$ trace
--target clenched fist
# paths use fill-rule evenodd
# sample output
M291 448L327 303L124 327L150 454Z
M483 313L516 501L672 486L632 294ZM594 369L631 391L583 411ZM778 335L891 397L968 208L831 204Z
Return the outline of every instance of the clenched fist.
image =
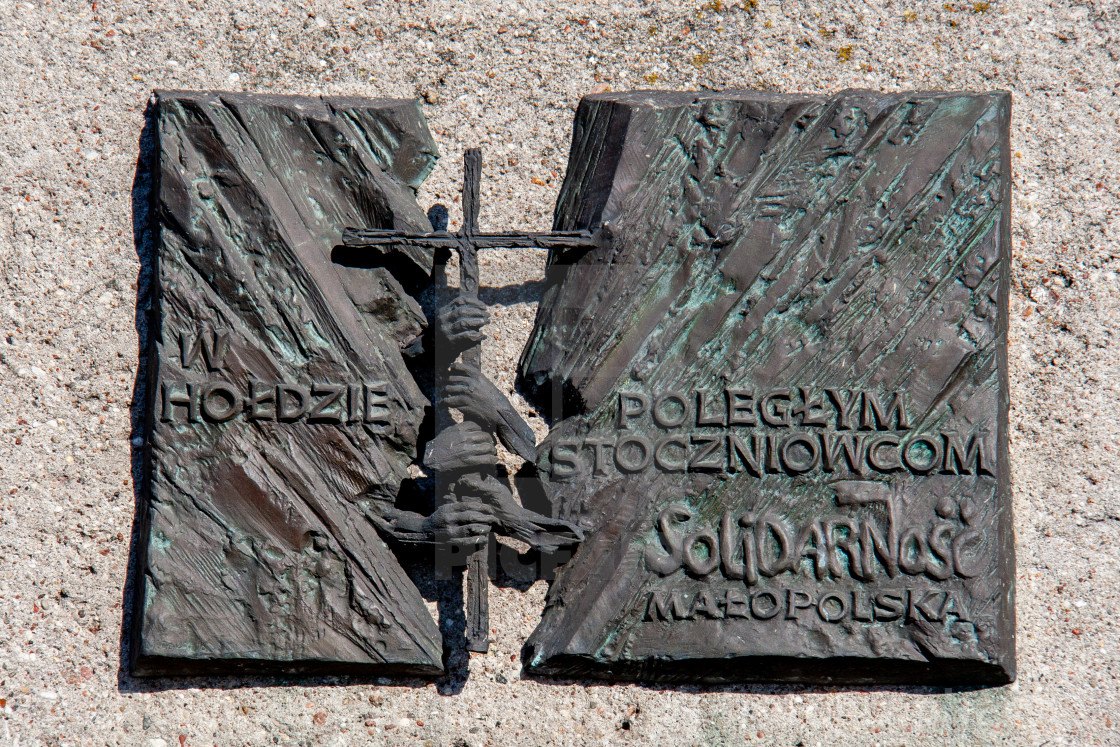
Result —
M478 369L463 363L456 363L452 367L445 394L447 406L460 410L466 419L479 423L484 429L495 433L506 447L529 462L535 458L535 438L532 431L505 396Z
M478 546L486 542L494 521L493 510L488 506L480 502L455 502L444 504L424 520L422 529L437 542L450 541L454 544L467 547Z
M424 463L427 467L440 472L493 467L497 461L494 438L477 423L469 421L447 427L429 442L425 450Z
M489 315L485 305L476 298L468 298L460 296L438 310L438 328L441 340L450 347L454 357L467 348L482 341L486 337L480 330L489 320Z

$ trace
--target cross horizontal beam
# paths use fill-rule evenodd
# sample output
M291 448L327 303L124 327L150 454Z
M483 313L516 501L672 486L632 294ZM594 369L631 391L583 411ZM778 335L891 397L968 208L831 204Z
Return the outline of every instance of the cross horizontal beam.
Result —
M421 233L409 233L388 229L346 229L342 237L343 245L351 247L372 247L411 246L433 249L457 249L465 240L478 249L503 248L575 249L580 248L588 249L598 247L601 239L590 231L543 232L477 233L464 235L445 232Z

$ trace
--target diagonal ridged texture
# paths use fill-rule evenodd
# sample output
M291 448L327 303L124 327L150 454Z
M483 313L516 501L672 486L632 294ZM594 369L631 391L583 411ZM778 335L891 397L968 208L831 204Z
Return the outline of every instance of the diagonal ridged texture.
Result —
M560 572L541 623L526 647L527 668L536 674L670 680L767 680L833 682L1002 682L1014 677L1013 548L1008 466L1006 357L1010 182L1008 94L845 92L830 96L778 95L758 92L605 94L584 98L577 112L569 170L557 203L555 230L604 229L612 240L567 267L555 261L519 371L520 386L555 420L539 461L558 517L581 521L589 537ZM698 434L782 439L796 430L823 442L860 431L837 431L826 390L905 395L909 429L867 433L865 438L931 436L930 461L946 434L980 434L985 468L897 469L785 469L776 459L754 474L724 455L722 468L623 470L589 439L619 442L620 393L680 393L710 392L717 412L729 386L820 397L830 426L760 428L661 427L646 414L625 430L656 444L677 433L670 468L695 451ZM656 521L673 505L685 507L691 518L669 520L677 540L698 532L721 537L721 518L769 518L790 528L794 567L751 582L729 580L721 565L710 571L708 539L692 543L692 567L657 574L648 563L671 554ZM873 553L876 578L855 579L834 535L825 544L838 570L814 568L814 533L827 519L890 532L882 546L915 550L888 573ZM777 531L756 523L730 542L735 564L747 556L739 541L762 543L780 559ZM769 590L784 610L771 618L768 596L752 609L737 602ZM937 552L960 536L958 573ZM834 592L821 609L787 609L804 592L815 602ZM861 603L894 605L896 595L905 613L864 612ZM577 474L557 479L557 452ZM592 469L595 447L603 452L602 475ZM892 521L881 508L889 498L898 513Z
M422 230L429 225L413 194L439 156L416 103L407 101L180 92L158 93L157 288L154 354L149 378L151 430L146 503L141 512L141 581L134 639L134 671L139 674L251 671L364 671L436 674L443 672L440 634L419 593L366 517L376 502L392 502L415 454L417 432L427 404L400 353L426 323L418 305L385 268L356 269L332 265L331 253L347 225ZM431 272L431 258L415 256L420 271Z

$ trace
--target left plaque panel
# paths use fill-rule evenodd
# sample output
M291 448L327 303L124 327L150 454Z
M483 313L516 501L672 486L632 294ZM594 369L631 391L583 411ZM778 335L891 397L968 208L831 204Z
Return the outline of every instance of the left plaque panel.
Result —
M183 92L159 92L156 107L157 150L151 212L156 230L148 415L132 672L145 675L254 671L439 675L444 671L439 631L420 594L370 520L383 506L392 504L416 457L417 440L429 403L402 353L423 334L427 322L417 296L432 273L431 259L418 255L408 267L345 268L330 261L346 225L425 231L429 224L414 195L439 154L415 101Z

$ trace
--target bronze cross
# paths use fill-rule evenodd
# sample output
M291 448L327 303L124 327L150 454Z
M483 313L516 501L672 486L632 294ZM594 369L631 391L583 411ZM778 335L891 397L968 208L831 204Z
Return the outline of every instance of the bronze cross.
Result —
M479 277L477 253L480 249L500 248L561 250L570 249L589 249L599 245L599 236L589 231L572 231L483 233L478 230L479 194L482 165L481 149L472 148L465 151L462 202L463 221L460 230L454 234L444 231L425 233L411 233L388 229L346 229L342 242L347 247L379 249L383 251L411 247L430 250L453 249L458 252L460 263L460 297L478 299ZM468 651L483 652L488 651L488 544L483 544L480 548L471 552L468 558L466 576L466 636ZM462 362L474 368L481 368L481 347L476 342L461 353Z

